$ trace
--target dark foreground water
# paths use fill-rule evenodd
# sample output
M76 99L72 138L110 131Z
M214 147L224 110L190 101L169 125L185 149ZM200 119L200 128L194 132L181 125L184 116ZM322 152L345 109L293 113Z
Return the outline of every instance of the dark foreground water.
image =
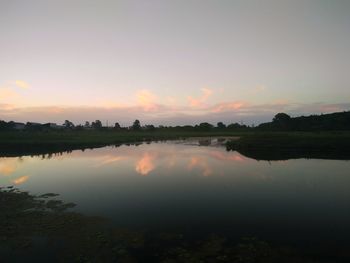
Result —
M88 219L95 215L104 219L102 230L96 231L105 237L96 237L92 234L77 247L78 255L71 251L64 261L79 262L259 262L276 262L284 258L291 258L291 262L350 262L350 161L340 160L295 159L284 161L259 161L245 157L236 152L227 152L223 147L199 146L181 142L165 142L159 143L103 148L47 156L0 158L0 187L14 185L21 191L27 191L32 195L56 193L60 196L52 198L77 204L70 210ZM91 230L79 229L81 222L59 233L58 241L51 238L48 243L46 235L55 236L53 232L47 233L43 229L57 226L41 226L40 216L28 219L28 225L36 224L40 231L22 230L22 226L14 226L22 231L9 233L4 230L0 231L1 254L5 262L59 261L60 250L65 251L65 235L70 236L75 230L80 237ZM16 244L16 234L28 238L26 245ZM119 229L116 238L104 230L110 227ZM99 238L103 240L92 248L84 243L94 242ZM96 249L94 258L85 253L87 249ZM105 246L104 255L98 255L100 246ZM64 218L60 224L76 220ZM2 218L3 224L10 217ZM58 211L58 218L63 213Z

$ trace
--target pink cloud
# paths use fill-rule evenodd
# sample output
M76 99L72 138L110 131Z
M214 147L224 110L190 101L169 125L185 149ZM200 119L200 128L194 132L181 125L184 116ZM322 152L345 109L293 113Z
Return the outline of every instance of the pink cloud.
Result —
M13 98L18 96L17 92L16 92L9 88L0 88L0 100L5 100Z
M256 87L249 91L249 92L251 95L255 95L260 93L266 90L266 86L264 85L257 85Z
M227 102L225 103L220 103L214 106L211 110L212 112L217 113L227 111L237 110L245 106L245 103L243 102Z
M0 112L5 113L6 111L10 111L16 109L16 107L14 105L10 104L0 104Z
M169 125L180 124L178 125L192 124L206 121L211 122L223 121L231 123L242 120L248 120L256 124L261 122L270 121L275 114L279 112L286 112L292 116L296 116L349 110L350 103L329 104L319 103L307 104L293 103L286 101L280 101L268 104L249 104L248 102L236 101L220 103L215 105L203 105L200 107L194 107L177 105L151 104L148 96L143 96L143 105L129 105L104 107L84 106L54 106L32 107L20 107L7 103L0 103L0 113L1 119L19 121L53 122L62 123L66 118L77 124L98 119L102 121L108 120L112 123L116 121L123 125L130 125L133 120L140 119L142 123Z
M26 82L22 80L15 80L14 83L17 87L24 89L26 89L30 87L30 85Z
M200 107L204 106L204 105L207 101L209 97L213 94L213 92L212 90L207 88L203 88L202 90L201 88L202 94L200 97L196 98L194 98L190 96L188 98L189 105L192 107Z
M144 111L148 112L149 111L156 111L159 109L157 104L156 103L157 99L158 99L156 95L150 91L145 89L143 90L139 90L136 95L137 103L142 107Z

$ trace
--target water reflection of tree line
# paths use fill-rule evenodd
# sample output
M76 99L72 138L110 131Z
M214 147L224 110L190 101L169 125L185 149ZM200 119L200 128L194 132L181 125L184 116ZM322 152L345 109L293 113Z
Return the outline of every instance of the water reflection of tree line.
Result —
M339 137L331 134L310 135L298 134L272 134L256 134L253 136L246 136L231 140L225 141L227 151L236 151L244 156L258 160L283 160L299 158L336 159L350 159L350 142L349 138L346 134ZM154 142L167 141L165 140L155 140L145 137L139 141L114 144L99 144L87 146L68 144L42 145L26 145L13 147L13 145L1 147L0 152L0 157L36 156L40 156L44 159L48 159L66 154L69 154L76 150L82 151L110 146L118 147L122 145L129 146L137 146ZM213 138L197 138L197 144L205 146L210 146ZM222 138L217 140L222 142Z

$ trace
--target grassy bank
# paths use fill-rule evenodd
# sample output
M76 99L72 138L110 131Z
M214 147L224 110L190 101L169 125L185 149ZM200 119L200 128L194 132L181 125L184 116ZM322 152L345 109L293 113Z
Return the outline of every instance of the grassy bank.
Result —
M154 131L150 132L142 131L117 131L109 130L93 131L89 130L77 131L64 130L60 131L37 132L31 131L0 132L0 156L6 156L47 153L54 152L67 151L76 149L80 149L100 147L108 145L118 145L126 143L135 143L145 141L150 141L171 140L192 137L208 137L242 135L238 133L226 132L188 132L166 131Z
M281 160L295 158L313 158L336 159L350 159L350 132L343 132L261 132L246 134L245 136L241 136L239 140L228 142L227 147L228 150L235 150L249 157L260 160Z

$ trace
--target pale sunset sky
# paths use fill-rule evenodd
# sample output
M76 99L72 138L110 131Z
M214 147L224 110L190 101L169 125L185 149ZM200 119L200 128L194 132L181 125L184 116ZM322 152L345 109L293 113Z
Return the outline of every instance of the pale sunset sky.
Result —
M214 124L219 121L226 123L243 122L250 125L268 121L279 111L295 116L350 110L350 1L346 0L162 0L110 0L0 0L0 119L18 121L55 122L61 124L66 119L79 123L99 119L104 123L108 120L110 124L117 122L128 126L136 118L141 120L142 124L184 125L207 121Z

